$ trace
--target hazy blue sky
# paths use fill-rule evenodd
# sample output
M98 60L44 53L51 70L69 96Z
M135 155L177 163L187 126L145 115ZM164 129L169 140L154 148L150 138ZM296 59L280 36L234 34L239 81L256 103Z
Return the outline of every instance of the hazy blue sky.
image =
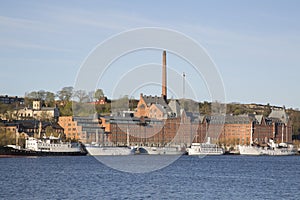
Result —
M0 82L1 86L0 94L23 96L25 92L42 89L55 92L66 86L72 86L82 62L94 47L109 37L132 28L145 27L159 27L173 29L183 33L198 41L207 51L216 64L224 81L227 102L258 103L269 103L273 105L285 105L289 107L300 108L300 93L299 89L300 65L300 1L285 0L279 1L274 0L224 1L188 1L184 3L180 1L55 1L22 1L9 0L0 2ZM161 63L161 52L151 51L146 51L115 63L115 70L112 70L113 75L107 75L106 79L114 81L133 66L144 63ZM170 54L167 61L180 73L185 70L187 74L187 80L197 93L197 100L209 100L209 93L203 89L205 84L193 78L188 66ZM99 87L104 89L105 93L110 97L112 85L108 80L107 84L100 83ZM147 94L153 93L160 95L159 89L148 90L144 88ZM117 70L127 65L126 71ZM140 60L134 62L128 58Z

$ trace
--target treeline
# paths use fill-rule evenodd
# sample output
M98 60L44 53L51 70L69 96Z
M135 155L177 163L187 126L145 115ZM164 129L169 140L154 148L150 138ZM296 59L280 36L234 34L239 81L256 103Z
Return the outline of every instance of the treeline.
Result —
M59 109L61 117L62 116L71 116L73 113L73 103L86 103L90 102L97 101L104 97L104 94L102 89L98 89L95 91L90 91L88 92L84 90L74 90L74 88L70 86L71 87L64 87L60 90L55 93L43 90L36 91L32 91L25 94L25 106L30 107L31 107L33 101L35 100L39 100L42 102L42 106L47 107L53 107L57 106ZM100 108L104 111L106 109Z
M88 92L84 90L77 90L75 91L73 87L64 87L59 91L55 93L47 91L41 90L37 91L33 91L26 93L25 94L25 103L26 107L31 105L33 100L40 100L42 101L44 106L49 107L54 107L58 100L60 103L65 104L68 102L73 100L79 102L89 102L98 100L103 97L104 97L104 94L102 89L97 89L96 91L92 91Z

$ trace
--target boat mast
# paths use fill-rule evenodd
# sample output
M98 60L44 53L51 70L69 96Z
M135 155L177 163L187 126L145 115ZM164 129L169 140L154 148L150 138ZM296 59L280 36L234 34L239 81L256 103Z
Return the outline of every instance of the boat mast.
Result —
M42 126L42 122L40 120L39 125L38 134L38 138L41 138L41 134Z
M129 135L128 126L127 129L127 145L129 148Z
M253 121L251 121L251 125L250 136L250 145L253 145Z
M288 140L288 128L287 124L285 124L286 134L286 143L290 142Z
M96 127L96 144L100 143L99 142L98 139L99 141L98 134L98 129Z
M282 136L281 141L283 144L284 140L283 142L284 138L283 140L284 135L283 137L284 128L284 124L282 124Z
M16 135L16 146L18 146L19 137L18 124L15 130L16 132L15 131Z

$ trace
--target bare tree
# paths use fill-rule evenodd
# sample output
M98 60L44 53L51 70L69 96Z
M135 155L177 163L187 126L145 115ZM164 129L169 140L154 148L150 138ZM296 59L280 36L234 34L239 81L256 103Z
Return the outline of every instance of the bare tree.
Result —
M80 103L87 102L88 102L89 98L89 97L86 91L84 90L77 90L76 92L75 90L74 96L77 98Z

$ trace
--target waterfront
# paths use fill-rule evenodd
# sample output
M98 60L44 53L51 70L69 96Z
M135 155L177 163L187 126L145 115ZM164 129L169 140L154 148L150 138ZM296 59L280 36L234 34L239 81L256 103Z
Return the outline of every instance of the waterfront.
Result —
M300 181L299 176L300 156L271 157L265 156L258 157L254 156L249 157L245 156L208 156L201 158L194 156L183 156L170 165L160 170L148 173L128 173L122 172L109 168L97 161L94 157L88 156L82 157L47 157L25 158L4 158L0 159L0 166L1 186L0 199L298 199L300 194L299 187ZM144 160L146 164L150 156L137 156L139 160ZM111 159L119 159L119 157L115 157Z

